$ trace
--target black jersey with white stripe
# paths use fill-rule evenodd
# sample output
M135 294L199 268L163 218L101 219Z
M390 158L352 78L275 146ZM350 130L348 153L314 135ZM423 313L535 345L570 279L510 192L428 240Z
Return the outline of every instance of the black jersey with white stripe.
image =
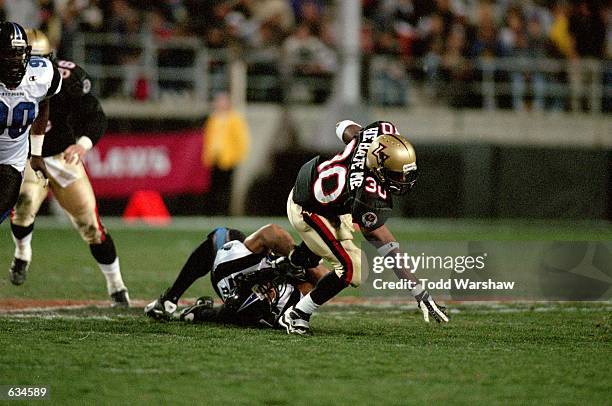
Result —
M69 146L73 144L82 136L88 137L95 146L106 130L107 126L107 118L97 98L91 93L92 87L92 82L86 71L74 62L63 60L58 60L54 62L62 76L63 82L61 91L50 100L50 111L43 148L43 157L51 156L61 153Z
M389 216L393 206L392 196L379 184L373 174L366 166L366 157L369 146L379 134L392 134L397 132L393 124L386 122L376 122L360 131L358 135L348 143L343 151L327 161L318 156L303 165L298 174L294 188L293 200L307 211L331 218L346 214L351 214L355 223L370 229L378 228L385 223Z

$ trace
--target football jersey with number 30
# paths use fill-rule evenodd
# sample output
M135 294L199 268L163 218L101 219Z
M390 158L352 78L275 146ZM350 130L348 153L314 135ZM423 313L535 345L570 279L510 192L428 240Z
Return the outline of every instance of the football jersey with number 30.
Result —
M377 122L359 131L358 135L346 145L344 151L324 162L319 156L304 164L300 170L294 187L293 198L296 203L302 206L304 210L331 218L346 214L351 214L355 223L370 229L378 228L386 222L392 209L393 203L391 195L378 183L373 175L366 166L366 157L368 148L374 139L380 134L398 131L390 122ZM384 126L392 126L391 130Z
M8 89L4 84L0 83L0 164L10 165L20 172L24 170L28 155L30 127L39 113L39 103L45 99L57 94L61 88L61 76L58 70L48 59L40 57L31 57L24 76L19 86L14 89Z

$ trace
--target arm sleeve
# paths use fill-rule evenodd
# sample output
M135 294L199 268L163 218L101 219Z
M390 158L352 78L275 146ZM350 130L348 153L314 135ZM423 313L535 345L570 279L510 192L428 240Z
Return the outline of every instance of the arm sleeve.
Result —
M80 97L78 102L74 105L79 107L76 112L72 116L74 121L73 126L77 137L86 136L92 141L93 145L96 145L105 132L107 127L107 118L99 102L96 97L90 94L85 94Z
M49 98L57 94L61 90L62 84L62 78L61 74L58 69L54 64L51 64L53 70L53 74L50 85L45 98Z
M384 204L383 201L357 198L354 200L352 212L353 221L361 227L371 230L378 228L386 223L392 212L392 208L388 204Z

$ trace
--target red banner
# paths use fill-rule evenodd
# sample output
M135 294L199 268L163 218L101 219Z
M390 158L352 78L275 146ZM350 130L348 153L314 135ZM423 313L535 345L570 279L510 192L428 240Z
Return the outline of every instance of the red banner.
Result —
M203 167L201 163L202 139L201 129L169 133L115 134L107 134L100 141L86 156L85 164L96 195L102 197L126 197L139 190L152 190L168 195L186 193L201 193L207 191L209 186L209 170Z

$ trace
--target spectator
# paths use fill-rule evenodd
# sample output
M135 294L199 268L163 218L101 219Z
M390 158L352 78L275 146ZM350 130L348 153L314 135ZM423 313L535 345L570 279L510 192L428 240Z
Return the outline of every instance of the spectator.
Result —
M322 15L323 9L315 0L308 0L302 1L299 5L299 10L296 19L298 25L304 24L308 25L312 33L317 36L321 36L321 26L323 19Z
M604 55L604 48L606 33L606 26L598 9L590 2L580 0L575 6L569 20L569 30L574 39L575 48L577 59L570 64L569 75L571 94L571 105L573 111L580 111L585 108L593 109L597 106L588 106L590 100L600 100L601 78L598 73L599 68L597 59L601 59Z
M316 79L316 81L307 82L309 89L313 94L315 102L323 102L329 94L331 83L331 77L336 69L336 54L317 37L312 34L308 25L304 24L298 27L295 33L288 37L284 44L285 63L291 77L299 81L305 79Z
M438 90L440 90L441 80L441 66L446 40L444 36L444 27L442 18L439 14L435 13L426 19L426 23L423 24L424 34L421 38L417 50L417 56L423 56L423 68L425 76L426 92L430 99L436 99L438 96Z
M268 22L272 22L280 27L285 32L289 32L294 26L294 15L289 3L285 0L249 0L250 12L252 13L254 20L261 24Z
M542 111L543 105L544 79L542 73L534 70L533 59L544 56L544 47L542 30L538 20L534 18L530 21L529 30L526 26L524 14L520 8L514 7L509 9L506 19L506 26L502 29L500 34L503 56L513 58L510 66L506 67L510 75L513 110L520 111L525 110L525 94L528 82L532 85L534 96L534 108Z
M208 195L209 208L212 214L221 215L227 215L229 210L234 170L245 158L248 154L250 139L248 126L243 116L232 108L229 96L225 91L215 95L213 102L213 110L206 122L204 128L204 136L202 156L203 165L211 169L211 191Z
M25 27L34 28L39 28L40 24L40 15L37 0L3 0L4 9L6 14L7 21L12 21L20 24Z
M451 106L457 108L472 107L476 104L470 91L470 87L473 79L473 74L472 65L465 55L467 45L464 26L457 24L451 29L442 58L442 71L447 85L446 92L449 98L449 102Z
M406 72L406 68L399 58L400 54L396 37L391 32L387 31L380 34L377 44L376 52L377 56L373 59L371 68L372 78L372 98L375 103L385 106L402 106L407 103L408 91L408 78Z

